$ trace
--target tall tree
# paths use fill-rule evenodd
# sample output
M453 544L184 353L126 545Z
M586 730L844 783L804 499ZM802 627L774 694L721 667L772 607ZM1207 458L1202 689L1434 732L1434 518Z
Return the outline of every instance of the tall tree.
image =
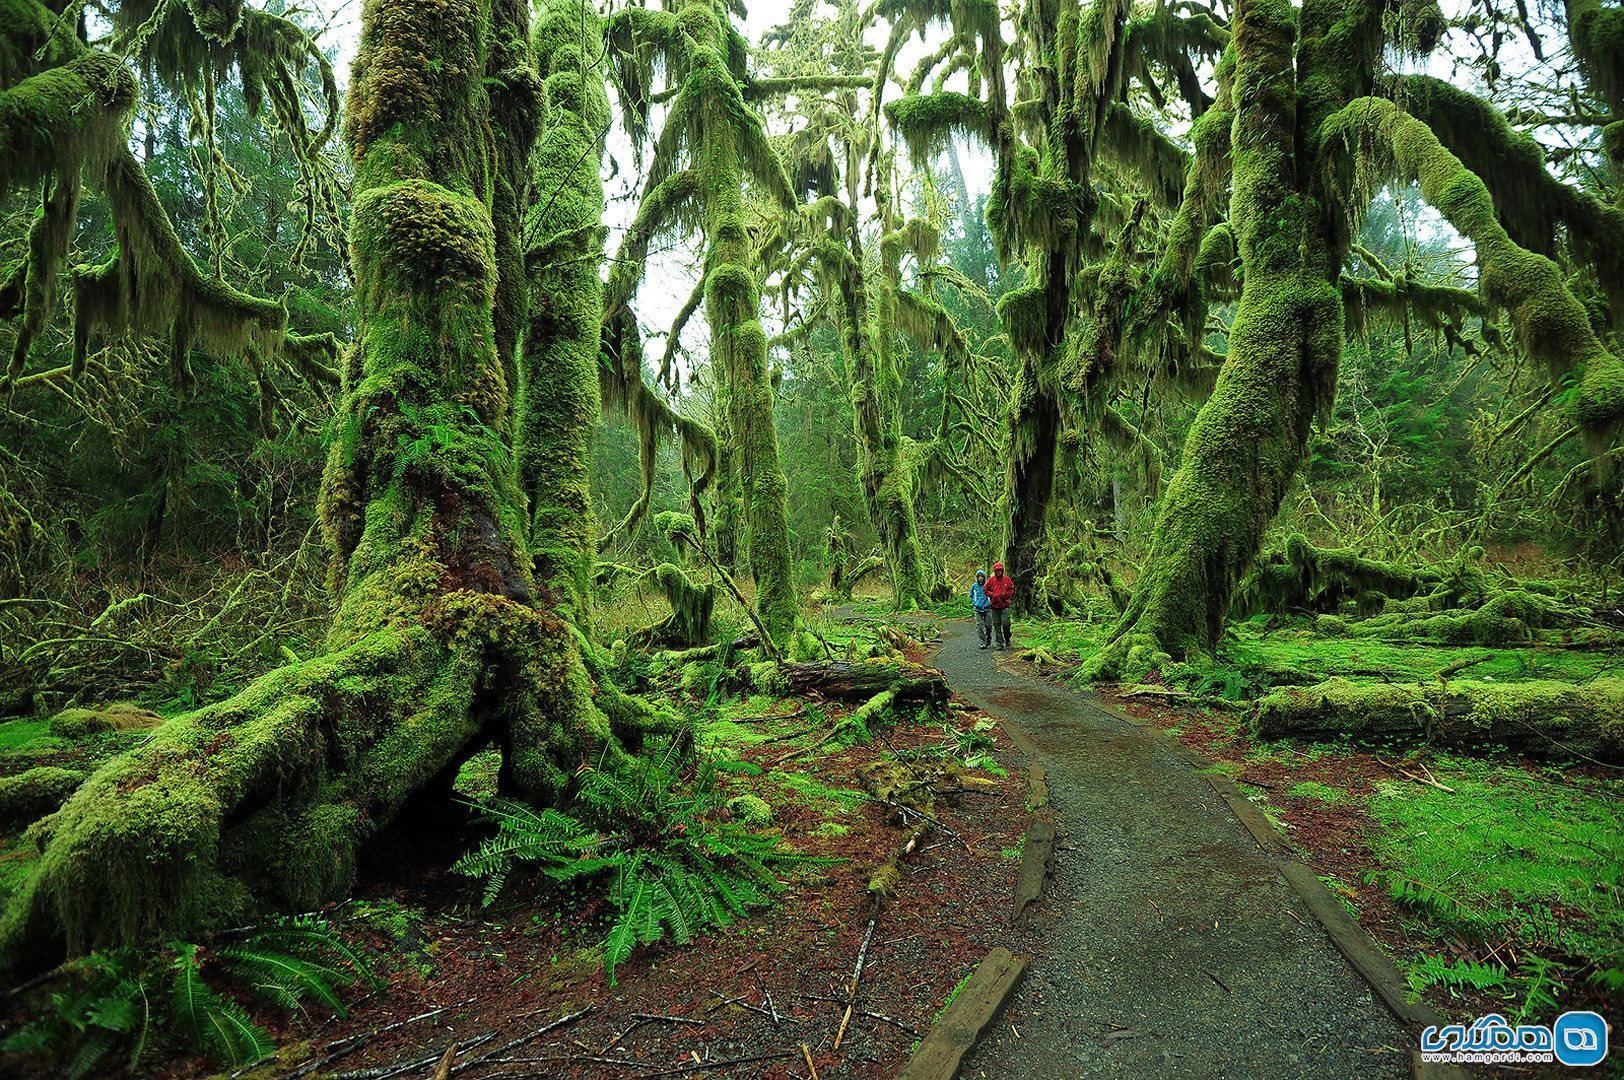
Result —
M611 318L635 290L650 238L686 219L702 224L707 246L702 274L712 353L725 394L728 437L736 447L747 522L749 562L756 586L755 604L768 634L781 646L787 645L796 622L797 606L792 575L786 487L772 416L774 395L767 364L767 340L760 316L761 297L744 198L745 181L752 181L787 214L797 205L782 163L768 139L761 117L745 96L747 46L734 28L721 0L681 0L669 12L630 7L610 17L609 31L629 127L636 137L645 132L656 62L661 60L676 91L654 146L645 193L610 283L609 307Z
M1405 37L1390 42L1384 0L1307 0L1299 14L1286 0L1245 0L1237 9L1234 43L1233 189L1229 214L1244 282L1224 370L1186 438L1182 462L1159 509L1149 555L1113 639L1087 666L1094 675L1141 670L1165 658L1209 651L1219 637L1236 585L1257 554L1264 533L1301 463L1312 422L1330 409L1343 342L1343 274L1354 224L1372 194L1371 179L1418 180L1422 195L1476 245L1483 299L1509 313L1524 352L1577 383L1566 405L1575 425L1608 439L1624 417L1624 367L1602 342L1554 261L1514 243L1502 226L1495 201L1484 181L1445 148L1428 122L1403 113L1376 92L1381 50L1392 43L1428 51L1440 24L1435 6L1412 4L1398 24Z
M951 139L965 135L985 142L994 152L996 171L986 214L1002 262L1021 261L1026 280L1000 297L998 309L1019 365L1007 411L1008 446L1002 510L1006 519L1004 557L1023 607L1037 599L1048 515L1057 479L1057 452L1067 432L1079 439L1089 432L1135 443L1139 435L1112 413L1100 391L1115 374L1110 363L1115 327L1096 327L1096 309L1114 321L1121 313L1101 287L1106 275L1098 263L1101 194L1097 163L1107 157L1137 176L1142 187L1165 201L1176 198L1185 166L1182 154L1127 106L1128 91L1136 80L1155 97L1162 93L1152 68L1159 64L1187 92L1196 115L1210 103L1195 81L1192 58L1213 53L1222 41L1210 18L1161 7L1137 22L1127 0L1029 0L1016 9L1013 37L1006 43L996 3L952 4L910 0L898 3L897 34L938 19L951 22L961 61L950 48L926 61L968 67L970 94L944 90L920 93L925 74L915 74L911 93L887 105L888 115L920 164L927 164ZM1006 84L1006 53L1014 73L1013 92Z

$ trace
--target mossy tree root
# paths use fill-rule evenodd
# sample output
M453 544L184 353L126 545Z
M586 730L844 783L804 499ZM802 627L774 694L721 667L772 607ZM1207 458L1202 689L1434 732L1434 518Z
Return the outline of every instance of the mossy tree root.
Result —
M424 616L436 626L402 626L373 633L331 655L273 672L227 702L172 720L141 748L103 765L56 813L35 827L43 852L0 920L0 958L9 969L30 969L90 950L129 943L167 932L229 924L268 909L306 909L344 896L353 882L357 849L415 798L447 799L458 765L491 741L505 750L502 785L516 795L542 802L557 798L580 762L619 752L605 718L594 707L581 661L558 643L569 639L556 618L486 594L445 594Z

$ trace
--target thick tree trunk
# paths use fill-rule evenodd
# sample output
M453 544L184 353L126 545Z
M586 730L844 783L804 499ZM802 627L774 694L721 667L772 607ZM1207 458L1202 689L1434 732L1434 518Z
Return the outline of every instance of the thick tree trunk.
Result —
M338 608L325 657L274 671L229 701L168 721L145 746L102 767L43 828L44 850L0 919L0 964L13 968L51 962L62 955L247 917L268 906L309 907L344 895L353 878L357 848L417 796L443 799L463 759L493 740L505 754L501 783L513 793L541 802L554 798L583 757L621 754L565 622L534 602L523 497L503 438L511 399L494 316L504 268L493 232L494 172L507 152L493 129L513 120L488 108L486 83L500 76L505 90L496 108L521 107L536 88L528 62L514 64L510 46L526 40L521 7L493 10L489 0L368 0L351 91L348 132L356 168L352 244L360 327L320 511L332 547ZM604 701L624 726L637 722L635 710Z
M545 83L548 114L534 157L535 183L527 226L531 305L519 364L523 370L517 452L524 489L531 499L530 551L538 587L547 595L567 602L578 625L588 624L596 539L590 487L590 450L601 412L598 375L603 293L600 269L604 236L601 224L605 201L599 169L610 111L602 67L604 29L601 19L585 0L549 0L537 5L536 58Z
M1035 357L1024 362L1012 394L1009 417L1010 433L1005 485L1008 519L1003 561L1016 587L1015 606L1018 611L1030 612L1038 594L1037 584L1048 509L1054 489L1056 446L1060 420L1058 406L1051 392L1041 388Z
M1347 80L1369 79L1340 52L1331 55L1331 37L1365 49L1380 41L1365 25L1381 13L1363 0L1318 0L1303 11L1302 90L1294 79L1297 15L1285 0L1248 0L1238 8L1235 35L1232 223L1245 276L1242 294L1217 386L1190 428L1180 466L1160 506L1147 559L1111 641L1084 668L1094 678L1140 672L1169 658L1205 652L1217 642L1238 583L1261 547L1262 537L1300 465L1313 419L1330 407L1342 344L1343 315L1340 291L1333 285L1347 247L1335 210L1326 203L1316 143L1319 122Z
M883 240L881 275L871 280L857 224L857 162L847 163L847 201L842 211L845 249L831 247L823 262L837 278L841 302L841 326L859 454L859 470L868 509L883 547L892 582L894 605L900 610L910 610L947 597L947 585L934 561L928 558L920 541L915 508L916 466L902 431L900 405L902 379L892 338L897 327L895 289L899 288L899 255L885 250L890 246Z

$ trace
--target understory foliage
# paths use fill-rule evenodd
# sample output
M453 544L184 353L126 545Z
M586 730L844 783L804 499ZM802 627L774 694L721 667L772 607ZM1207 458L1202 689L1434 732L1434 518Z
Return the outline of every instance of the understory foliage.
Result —
M223 1066L240 1068L273 1054L275 1043L238 999L244 995L289 1013L313 1004L340 1017L346 1012L339 993L359 981L373 979L368 962L319 918L302 916L283 918L217 938L206 945L176 940L157 950L127 948L89 953L54 973L48 986L49 998L37 1018L7 1036L0 1047L10 1054L58 1060L70 1080L101 1073L121 1063L134 1074L151 1052L172 1043L200 1053Z
M602 946L605 971L612 983L615 969L638 945L667 940L682 946L706 930L724 927L753 909L767 905L783 886L777 875L780 868L826 862L795 854L778 836L756 832L728 815L709 765L701 765L692 779L683 779L659 761L648 760L638 769L615 773L585 767L578 775L574 798L561 808L538 809L523 802L499 798L478 805L478 818L497 831L456 863L454 871L482 880L486 905L496 900L517 868L532 867L556 883L600 888L614 914Z

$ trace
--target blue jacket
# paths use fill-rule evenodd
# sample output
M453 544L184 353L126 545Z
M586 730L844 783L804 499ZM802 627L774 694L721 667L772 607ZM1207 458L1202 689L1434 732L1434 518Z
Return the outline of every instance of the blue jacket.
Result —
M990 609L990 600L987 595L982 580L975 580L970 589L970 598L974 611L984 611Z

